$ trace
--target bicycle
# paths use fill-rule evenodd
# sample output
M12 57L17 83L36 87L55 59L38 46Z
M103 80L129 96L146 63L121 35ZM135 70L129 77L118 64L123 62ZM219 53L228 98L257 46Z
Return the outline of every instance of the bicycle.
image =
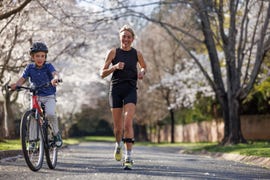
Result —
M30 101L31 105L30 109L26 110L21 119L20 130L20 134L22 149L25 161L28 166L32 171L36 171L40 170L43 164L44 156L45 151L46 160L47 164L50 169L55 169L57 163L58 149L55 144L53 137L52 128L47 118L46 117L45 106L43 103L39 104L38 102L38 98L37 94L38 90L47 87L51 85L51 83L47 83L37 87L33 86L25 87L27 86L17 86L15 89L19 91L23 89L29 91L31 95ZM62 80L57 81L62 83Z

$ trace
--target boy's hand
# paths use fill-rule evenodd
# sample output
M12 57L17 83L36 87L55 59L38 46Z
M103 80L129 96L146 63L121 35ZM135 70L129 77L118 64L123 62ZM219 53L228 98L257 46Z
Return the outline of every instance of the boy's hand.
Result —
M16 90L17 85L18 84L14 83L10 85L11 90Z
M57 86L59 81L59 79L53 79L52 78L51 83L53 86Z

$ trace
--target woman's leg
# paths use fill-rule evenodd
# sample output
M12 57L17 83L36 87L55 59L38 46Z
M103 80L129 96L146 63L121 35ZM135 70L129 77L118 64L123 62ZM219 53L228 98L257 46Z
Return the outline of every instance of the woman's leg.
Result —
M133 103L129 103L124 106L124 138L126 139L133 140L134 136L133 124L133 120L135 112L136 105ZM132 147L132 143L133 142L129 141L125 143L126 153L126 158L130 157L131 155Z
M123 127L122 111L122 108L113 108L111 109L113 118L114 126L114 132L115 138L117 143L120 143L122 139Z
M123 125L122 112L122 108L113 108L111 109L114 123L114 132L116 143L115 147L114 156L115 160L120 161L121 161L122 157L122 143Z

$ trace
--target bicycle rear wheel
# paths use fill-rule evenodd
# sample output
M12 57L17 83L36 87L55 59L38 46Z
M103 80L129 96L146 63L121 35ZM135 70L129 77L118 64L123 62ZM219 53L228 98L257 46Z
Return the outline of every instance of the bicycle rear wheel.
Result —
M30 110L25 112L21 120L20 130L20 134L22 147L23 154L26 162L29 168L33 171L37 171L42 167L44 155L44 145L42 137L40 131L40 127L37 121L34 117L34 114L32 110Z
M46 124L43 128L44 135L45 139L45 152L47 164L50 169L55 169L57 163L58 149L55 144L53 137L52 129L50 125L49 123L48 125L48 120Z

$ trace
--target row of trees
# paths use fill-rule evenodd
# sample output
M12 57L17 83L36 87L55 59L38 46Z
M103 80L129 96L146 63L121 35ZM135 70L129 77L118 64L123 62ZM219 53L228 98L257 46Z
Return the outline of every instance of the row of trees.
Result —
M223 117L225 124L223 144L246 142L241 132L240 115L240 110L243 100L245 100L252 88L260 71L261 65L269 50L269 23L270 3L263 1L239 1L235 0L229 1L216 1L196 0L194 1L165 1L159 10L162 14L158 13L158 17L144 17L162 27L174 40L189 57L188 59L193 61L199 68L214 92L223 112ZM207 52L210 64L206 66L201 61L203 52ZM140 13L134 12L135 16ZM177 15L171 12L178 12ZM179 21L175 21L178 16ZM207 67L211 67L211 72ZM181 22L179 24L174 22Z
M85 9L77 5L77 2L73 0L63 2L61 1L26 1L22 2L18 1L5 1L1 2L0 17L1 17L0 30L1 37L0 44L1 47L0 52L0 82L2 87L9 83L16 81L26 64L30 62L30 58L28 53L31 45L34 41L44 41L49 47L48 61L53 62L55 66L60 72L64 81L63 85L59 89L58 94L59 116L66 121L61 123L69 123L74 113L80 110L81 103L90 104L94 106L98 96L90 96L87 94L97 94L104 85L96 81L97 73L92 73L97 71L99 64L95 63L96 59L101 59L99 51L104 51L105 47L94 48L97 40L101 39L103 34L99 34L107 29L106 24L99 26L99 22L94 20L95 16L91 16L91 8ZM23 101L22 93L18 96L18 92L11 92L4 88L2 88L1 105L1 137L10 137L14 136L14 120L19 118L18 108L21 111L27 107L11 108L13 103ZM88 86L94 81L95 84L92 89ZM88 79L85 78L85 73L90 74ZM86 11L87 16L80 16ZM104 44L101 41L100 45Z

